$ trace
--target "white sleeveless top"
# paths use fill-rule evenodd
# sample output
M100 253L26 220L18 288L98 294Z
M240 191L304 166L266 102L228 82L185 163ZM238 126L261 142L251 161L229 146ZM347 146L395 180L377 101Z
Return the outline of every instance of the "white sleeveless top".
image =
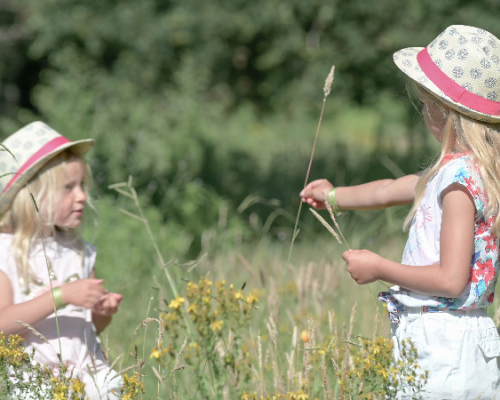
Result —
M93 370L91 356L94 358L97 372L106 366L101 351L101 345L96 333L92 318L92 310L72 305L68 305L57 312L61 338L62 354L63 360L77 375L88 374L87 366ZM93 270L96 256L95 247L87 242L76 240L69 241L63 234L57 234L56 238L44 238L45 250L57 280L52 281L53 287L78 279L88 278ZM13 303L18 304L32 299L50 290L49 281L49 274L40 239L35 240L29 259L32 270L38 278L40 285L30 283L30 294L25 294L11 250L13 235L0 233L0 271L4 272L10 280L13 292ZM29 331L21 335L25 338L25 348L29 353L34 347L36 361L54 368L58 368L59 360L57 355L60 351L56 325L55 314L51 314L48 318L32 326L48 339L49 345Z

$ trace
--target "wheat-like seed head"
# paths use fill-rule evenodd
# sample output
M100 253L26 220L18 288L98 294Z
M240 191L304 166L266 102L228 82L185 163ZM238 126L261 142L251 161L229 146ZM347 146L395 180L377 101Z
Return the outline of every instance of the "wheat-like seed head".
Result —
M15 322L19 324L20 324L30 331L36 336L38 337L47 344L50 345L50 344L46 337L30 325L19 320Z
M326 79L324 87L324 94L325 98L329 95L331 91L331 87L334 79L334 74L335 66L333 65Z
M327 367L325 362L325 358L324 357L321 363L321 371L322 385L325 392L325 398L328 399L329 397L329 387L327 378L326 374L327 370Z
M344 245L340 239L340 238L332 227L313 209L310 209L310 210L313 214L322 224L336 239L341 245Z
M132 336L135 336L137 332L141 327L146 325L154 321L160 324L161 326L161 322L158 319L154 318L147 318L141 322L136 328L134 331Z
M341 231L339 226L336 220L336 218L329 203L326 193L323 193L323 195L324 203L328 211L330 216L342 238L347 249L350 249L344 236Z
M179 366L180 359L188 341L188 337L186 337L184 342L180 350L177 355L175 360L175 364L171 372L172 373L177 370L183 368L178 368Z
M348 334L349 340L352 336L353 328L356 312L358 302L356 301L353 306L351 313L349 328L349 336Z

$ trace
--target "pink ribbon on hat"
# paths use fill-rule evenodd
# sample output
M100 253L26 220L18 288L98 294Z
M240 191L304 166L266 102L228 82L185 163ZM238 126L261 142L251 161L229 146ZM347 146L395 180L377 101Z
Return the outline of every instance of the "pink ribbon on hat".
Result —
M434 63L429 54L427 48L425 48L417 54L417 60L422 70L431 81L449 97L456 102L473 110L490 115L500 115L500 103L495 101L489 100L468 91L450 78Z
M60 136L48 142L43 146L28 159L13 176L9 182L4 189L2 193L5 193L9 187L13 185L22 173L23 173L28 169L36 162L43 157L48 154L65 144L71 142L70 140L62 136Z

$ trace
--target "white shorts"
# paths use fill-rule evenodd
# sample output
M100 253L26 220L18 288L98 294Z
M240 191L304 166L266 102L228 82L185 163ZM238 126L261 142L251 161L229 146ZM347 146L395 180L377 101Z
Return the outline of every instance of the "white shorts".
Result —
M112 370L108 367L105 368L92 376L88 373L84 375L82 380L85 384L85 390L87 397L91 400L119 400L120 396L120 386L122 382L122 378L117 375L116 371Z
M418 363L423 371L428 371L428 379L424 389L420 393L421 399L452 400L490 400L494 398L500 399L500 337L492 320L487 314L485 309L461 311L449 311L434 313L422 313L419 307L407 312L399 313L400 320L399 324L392 324L392 331L394 346L394 358L399 358L402 339L411 339L418 351ZM410 395L399 392L398 399L411 399Z

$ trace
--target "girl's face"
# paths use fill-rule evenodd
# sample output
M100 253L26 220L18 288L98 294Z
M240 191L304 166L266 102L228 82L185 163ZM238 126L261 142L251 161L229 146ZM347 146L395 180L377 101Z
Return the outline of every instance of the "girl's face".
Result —
M418 96L423 106L422 111L426 125L439 143L442 143L444 127L445 127L447 121L447 117L443 114L439 107L425 96L419 92Z
M72 229L78 227L81 222L86 201L86 195L83 188L84 167L80 161L74 160L76 161L71 161L66 164L66 175L60 199L56 212L55 225L59 227Z

